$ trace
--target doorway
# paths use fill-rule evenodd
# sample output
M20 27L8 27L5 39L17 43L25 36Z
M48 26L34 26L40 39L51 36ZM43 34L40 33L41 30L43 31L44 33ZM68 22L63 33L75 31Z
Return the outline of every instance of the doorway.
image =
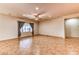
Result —
M19 38L29 36L34 36L34 23L28 23L20 21L18 21L18 37L21 37Z
M65 19L65 38L78 37L79 37L79 19L77 18L71 18L69 19Z

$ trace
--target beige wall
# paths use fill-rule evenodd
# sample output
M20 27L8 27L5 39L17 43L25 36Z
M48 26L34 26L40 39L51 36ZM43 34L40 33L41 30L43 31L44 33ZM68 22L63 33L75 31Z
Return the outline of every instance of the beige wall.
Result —
M62 37L65 38L65 33L67 33L68 32L69 35L68 36L70 35L69 33L70 31L65 32L65 27L64 27L64 19L67 19L67 18L76 18L76 17L79 17L79 13L75 13L75 14L64 15L66 16L58 17L59 18L53 19L49 21L45 21L45 22L40 22L40 24L39 24L39 34L43 34L43 35L49 35L49 36L57 36L57 37ZM73 34L71 34L71 36L73 36L73 37L79 37L79 18L77 22L77 24L75 24L74 26L72 25L72 28L74 28L74 29L71 30L73 32ZM75 26L77 27L75 28ZM68 26L69 26L69 25ZM70 28L70 27L69 28Z
M12 38L16 38L17 36L17 31L18 33L17 28L17 20L19 19L15 19L10 17L2 16L0 14L0 40L11 39Z
M18 32L18 31L17 28L18 30L17 21L20 20L22 19L19 19L7 16L1 16L0 14L0 40L4 40L9 39L17 38ZM37 29L38 26L36 22L35 24L34 27L35 25L34 31L35 29L35 34L38 34ZM27 21L25 22L31 22L29 21L25 20Z
M64 37L64 19L62 18L56 18L58 19L53 19L49 21L41 22L40 21L39 28L39 34L47 35L60 37Z

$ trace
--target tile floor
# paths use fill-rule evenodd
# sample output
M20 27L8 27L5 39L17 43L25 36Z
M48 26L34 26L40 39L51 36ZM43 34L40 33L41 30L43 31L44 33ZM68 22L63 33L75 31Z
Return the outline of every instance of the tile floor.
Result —
M11 40L1 41L0 44L0 54L3 55L78 55L79 53L79 38L71 38L65 39L54 37L40 36L36 36L34 37L30 37L24 38L19 41L18 39Z

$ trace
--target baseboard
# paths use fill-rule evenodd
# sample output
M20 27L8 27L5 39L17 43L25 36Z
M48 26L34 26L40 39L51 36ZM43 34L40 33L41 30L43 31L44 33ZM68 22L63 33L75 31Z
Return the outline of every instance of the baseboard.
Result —
M13 40L15 39L19 40L23 38L31 37L33 36L25 36L23 37L19 37L7 39L0 40L1 41ZM36 36L38 36L38 34L33 35Z
M55 36L47 35L43 34L39 34L37 35L44 36L52 37L64 39L63 37Z
M74 38L79 39L79 37L65 37L67 38L71 38L76 39Z
M0 40L0 42L3 41L7 41L14 40L18 40L18 36L17 38L6 39Z
M15 39L19 40L23 38L32 37L32 36L25 36L23 37L19 37L10 39L0 40L1 41L13 40ZM53 36L41 34L35 34L34 36L45 36L58 38L65 39L63 37ZM71 37L74 38L79 38L79 37Z
M23 38L32 37L32 35L28 35L30 36L25 36L19 38ZM38 36L38 34L33 35L36 36Z

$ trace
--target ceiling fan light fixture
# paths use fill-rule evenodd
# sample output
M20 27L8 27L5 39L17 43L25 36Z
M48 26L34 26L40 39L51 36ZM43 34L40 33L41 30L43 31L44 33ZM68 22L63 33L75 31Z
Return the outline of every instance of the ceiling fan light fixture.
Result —
M38 20L38 18L35 18L35 20Z
M41 15L37 16L40 17L41 17Z
M48 16L50 18L53 16Z
M32 14L35 16L38 14L36 13Z
M24 16L26 16L26 14L21 15Z

